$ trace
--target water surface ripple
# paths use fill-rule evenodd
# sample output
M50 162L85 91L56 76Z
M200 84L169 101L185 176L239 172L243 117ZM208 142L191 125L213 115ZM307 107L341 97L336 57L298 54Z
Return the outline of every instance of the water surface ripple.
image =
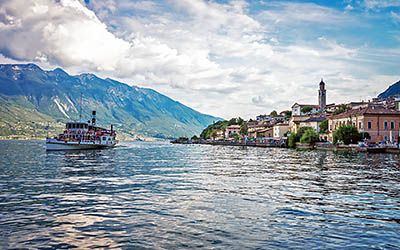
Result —
M400 167L398 155L373 154L373 155L278 149L250 148L192 145L173 145L166 143L124 143L116 149L97 151L57 152L45 152L43 142L31 141L0 141L0 249L23 248L111 248L170 249L193 248L236 249L291 249L295 248L312 249L400 249Z

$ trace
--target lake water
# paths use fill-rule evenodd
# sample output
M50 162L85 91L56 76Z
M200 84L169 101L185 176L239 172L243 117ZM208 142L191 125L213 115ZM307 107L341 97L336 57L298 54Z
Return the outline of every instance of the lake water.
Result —
M286 249L290 248L315 249L400 249L400 160L398 155L380 154L357 154L277 149L228 147L201 145L174 145L166 143L147 143L143 142L123 143L117 148L99 151L59 152L45 152L43 142L33 141L0 141L0 248L90 248L163 249L197 248L234 249Z

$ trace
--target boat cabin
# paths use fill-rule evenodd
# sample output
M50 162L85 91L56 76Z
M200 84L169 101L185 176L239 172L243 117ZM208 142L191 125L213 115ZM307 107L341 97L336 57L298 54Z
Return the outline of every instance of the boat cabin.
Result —
M89 126L89 124L84 122L70 122L66 123L66 129L69 130L88 130Z

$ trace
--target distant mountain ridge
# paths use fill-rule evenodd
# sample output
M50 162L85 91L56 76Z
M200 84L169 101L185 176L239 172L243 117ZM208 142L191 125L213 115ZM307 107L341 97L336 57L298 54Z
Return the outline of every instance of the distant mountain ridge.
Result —
M9 135L18 134L20 130L40 130L46 123L59 124L72 119L78 119L80 98L82 93L82 115L84 119L89 119L91 110L97 110L98 120L101 125L114 124L117 129L129 135L141 135L166 138L173 137L197 135L206 127L218 118L198 112L151 89L132 86L107 78L103 79L93 74L86 73L74 76L70 75L60 68L46 71L34 64L0 64L0 135Z
M378 98L382 98L385 99L392 96L400 96L400 80L390 86L389 87L389 88L385 90L385 91L378 95Z

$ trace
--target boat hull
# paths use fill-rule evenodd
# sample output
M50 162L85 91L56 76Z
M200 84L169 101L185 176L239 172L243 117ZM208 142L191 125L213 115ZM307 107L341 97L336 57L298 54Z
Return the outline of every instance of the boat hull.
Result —
M88 150L110 148L115 146L115 144L92 144L84 143L86 144L75 143L55 142L46 142L46 150L49 151L55 151L74 150Z

